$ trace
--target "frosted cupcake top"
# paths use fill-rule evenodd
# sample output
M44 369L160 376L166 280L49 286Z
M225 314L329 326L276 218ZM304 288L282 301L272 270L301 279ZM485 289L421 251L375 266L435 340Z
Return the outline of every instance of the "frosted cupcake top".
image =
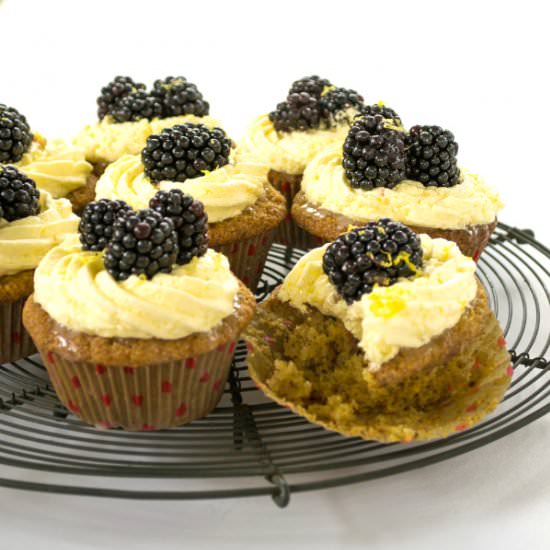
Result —
M84 127L73 141L76 146L84 150L86 159L92 162L113 162L125 154L138 155L145 146L146 141L149 136L160 132L165 128L188 122L205 124L210 127L220 126L218 121L208 116L198 117L191 115L177 116L150 120L144 119L129 122L115 123L111 117L107 117L102 120Z
M344 122L328 129L311 129L306 131L283 133L277 132L268 115L266 114L257 118L251 123L239 144L239 150L240 158L247 159L254 159L267 165L275 171L291 174L302 174L308 163L321 151L334 142L341 146L349 129L349 124Z
M48 140L35 133L33 142L30 147L23 155L20 161L12 164L36 182L38 188L47 192L54 198L66 197L71 192L85 185L88 178L92 171L92 166L85 159L84 150L74 146L60 139Z
M13 166L18 170L29 177L39 189L43 189L55 198L64 197L76 189L85 185L88 177L92 170L92 166L84 160L84 152L58 139L49 141L39 134L32 132L26 117L14 108L0 104L0 166Z
M343 161L342 143L333 143L315 157L305 169L301 187L308 201L314 206L344 215L356 221L368 221L387 216L406 224L446 229L461 229L469 225L492 223L503 204L497 193L477 174L462 170L460 183L450 187L428 187L417 181L405 178L392 188L378 187L367 190L350 186L346 176Z
M164 129L161 133L150 136L140 156L125 156L109 166L98 182L96 189L97 198L121 199L136 209L146 207L154 194L160 190L177 189L192 196L203 203L211 223L219 222L237 216L266 194L267 166L253 162L235 161L235 154L232 150L232 143L222 128L209 128L201 124L187 123Z
M418 348L456 324L474 299L477 289L474 261L462 254L455 243L442 239L433 239L426 235L419 235L423 261L419 270L411 266L408 254L400 257L412 268L413 276L399 277L390 286L382 286L387 282L379 277L387 275L378 271L375 276L372 288L350 302L346 301L326 272L326 261L324 257L329 245L314 249L303 257L290 272L281 286L278 297L299 309L312 306L324 314L338 318L355 337L369 364L369 369L377 369L394 357L404 348Z
M182 76L157 79L148 91L145 84L136 82L129 76L118 76L103 87L97 100L99 122L87 126L75 137L74 142L85 150L87 159L93 162L112 162L126 154L138 154L144 147L147 139L150 135L159 133L165 128L188 122L205 124L210 127L218 126L218 122L209 117L209 104L203 97L197 86Z
M40 210L37 215L29 216L9 222L4 219L0 218L0 276L15 274L27 270L34 269L47 252L58 244L69 234L76 233L78 225L78 217L73 214L70 202L65 199L55 199L48 193L43 190L40 194Z
M210 222L215 223L237 216L265 195L265 187L267 180L267 166L257 163L232 160L227 164L201 176L180 182L164 181L155 184L145 175L144 167L139 156L126 155L110 165L99 179L96 188L96 198L106 198L114 200L123 200L135 208L145 208L158 190L179 189L204 203Z
M193 258L188 264L176 266L170 273L158 273L150 279L141 276L133 275L122 281L117 281L107 272L101 253L82 250L78 237L74 235L49 252L36 270L34 299L55 321L71 330L108 338L130 338L175 340L196 333L207 332L234 313L239 286L237 279L232 275L226 256L209 249L203 256Z
M241 154L246 158L254 158L266 164L273 170L289 174L302 174L306 165L318 153L331 143L336 142L342 143L353 119L363 108L363 98L355 90L337 87L326 79L313 75L293 82L284 101L280 102L271 113L260 116L252 122L241 142Z

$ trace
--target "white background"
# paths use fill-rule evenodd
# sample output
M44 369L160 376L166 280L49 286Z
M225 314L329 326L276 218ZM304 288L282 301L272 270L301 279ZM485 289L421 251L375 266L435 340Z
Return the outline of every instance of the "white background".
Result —
M359 90L370 103L381 99L398 111L406 125L418 123L443 125L453 131L460 145L459 163L482 174L500 190L507 205L500 218L513 226L533 228L541 242L549 243L548 202L549 61L550 41L544 2L502 2L282 1L120 1L0 0L0 102L14 106L26 115L34 129L48 136L70 136L95 118L95 99L101 86L119 73L147 83L168 75L183 75L197 84L211 104L211 112L236 139L253 116L269 110L283 99L291 80L316 72L339 85ZM499 442L465 456L422 470L367 484L293 497L290 508L280 511L267 499L180 503L143 503L28 494L0 489L0 549L169 548L355 548L546 549L550 548L550 418L546 418ZM47 474L34 474L32 480L47 481Z

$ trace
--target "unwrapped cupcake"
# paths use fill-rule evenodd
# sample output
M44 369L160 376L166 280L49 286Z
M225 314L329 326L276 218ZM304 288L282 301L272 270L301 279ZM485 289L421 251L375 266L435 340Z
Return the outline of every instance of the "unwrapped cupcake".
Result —
M177 192L159 201L165 207L166 215L151 209L135 211L121 201L100 200L87 206L79 226L80 238L74 235L49 252L36 270L34 294L27 301L24 312L24 322L41 355L57 394L69 410L86 422L99 427L121 427L128 430L151 430L181 425L208 414L219 401L228 375L236 340L253 315L255 304L254 296L230 271L227 258L206 246L207 224L201 228L202 245L194 250L187 247L185 232L199 230L189 222L188 213L199 214L203 206L192 198Z
M91 162L97 175L101 175L108 164L127 154L138 155L144 147L146 140L149 136L169 127L187 122L200 123L213 127L219 125L217 121L208 116L210 106L196 86L183 77L168 77L156 80L152 88L148 93L144 84L135 82L132 78L125 76L118 76L102 88L97 100L98 108L98 122L86 126L74 139L74 143L85 151L86 159Z
M273 112L259 116L251 123L239 145L240 154L244 158L252 158L269 166L269 181L286 198L289 211L295 194L300 190L300 184L304 170L313 157L332 143L343 143L353 119L363 106L363 99L356 91L334 86L329 81L318 76L300 78L291 85L286 100L278 104ZM285 223L278 228L275 239L279 243L291 246L305 247L312 239L295 225L289 213Z
M110 165L100 179L97 186L97 198L107 198L113 200L123 200L135 208L154 206L149 202L158 191L180 190L202 202L208 217L210 246L228 256L232 271L251 289L255 290L265 263L269 249L273 241L274 230L284 218L286 211L284 199L268 182L266 166L256 162L234 159L239 156L231 153L231 142L221 128L210 129L200 124L187 123L165 129L161 133L148 138L141 155L126 155Z
M26 118L15 109L0 104L0 165L13 165L20 171L30 177L36 184L38 188L47 192L54 198L67 198L71 203L76 213L80 212L84 206L94 198L96 178L92 173L92 166L85 159L84 151L60 139L48 140L36 132L32 133Z
M72 212L70 201L63 199L55 199L47 192L38 190L34 182L14 166L0 166L0 363L17 360L36 352L31 340L23 327L22 318L22 311L25 300L33 291L33 277L35 268L46 253L61 241L68 234L77 232L78 218Z
M250 345L248 361L251 376L267 395L316 423L344 434L387 442L421 440L443 437L472 426L495 408L509 384L513 371L501 328L489 307L485 291L475 275L475 262L462 254L454 242L417 234L398 222L382 219L346 233L332 243L313 250L300 259L279 288L260 306L246 337Z
M292 208L294 221L310 234L325 242L331 241L350 227L387 216L406 224L416 231L456 242L464 254L477 260L488 242L497 222L497 214L503 205L497 193L478 175L458 167L457 160L458 145L452 133L438 126L414 126L405 133L394 110L385 107L379 112L366 110L353 124L343 144L331 144L312 160L305 171L300 192L296 195Z

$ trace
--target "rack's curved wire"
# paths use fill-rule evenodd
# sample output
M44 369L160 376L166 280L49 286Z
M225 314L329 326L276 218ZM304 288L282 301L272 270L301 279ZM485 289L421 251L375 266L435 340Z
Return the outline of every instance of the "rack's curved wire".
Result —
M291 493L320 489L374 479L426 466L467 452L499 439L550 412L550 365L547 359L550 345L550 294L546 284L550 276L550 250L536 240L528 230L522 231L500 223L480 261L478 272L509 342L515 371L511 386L497 410L480 424L442 440L413 444L384 444L343 437L314 425L269 401L255 388L246 371L246 349L242 343L237 347L232 372L220 406L209 416L183 428L150 433L129 433L118 430L99 431L85 425L67 411L58 401L39 358L34 357L0 366L0 487L57 493L140 499L198 499L271 495L279 506L287 505ZM260 301L279 283L303 252L273 245L257 296Z

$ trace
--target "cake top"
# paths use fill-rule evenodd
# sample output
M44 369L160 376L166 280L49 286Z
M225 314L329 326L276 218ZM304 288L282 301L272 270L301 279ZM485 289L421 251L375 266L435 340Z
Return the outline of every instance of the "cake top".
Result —
M126 155L109 165L96 185L96 197L117 200L121 199L135 208L149 207L149 202L157 191L177 189L200 200L203 204L212 224L237 216L253 205L266 194L268 168L265 164L243 160L236 160L237 154L232 142L223 129L218 127L210 128L203 124L185 123L163 129L160 133L149 136L139 156Z
M332 243L313 250L300 259L280 287L279 298L302 310L307 306L314 307L322 313L341 319L345 326L357 339L370 369L377 369L396 355L401 348L422 346L447 329L455 325L476 295L475 262L462 254L455 243L442 239L433 239L426 235L418 235L401 224L388 219L355 228Z
M136 211L123 202L104 199L88 204L83 211L77 234L68 237L44 257L35 271L35 301L59 324L71 330L108 338L179 339L194 333L208 332L235 311L240 284L230 270L228 260L223 255L208 248L208 224L203 204L178 190L158 192L150 201L150 207Z
M0 166L0 276L10 275L35 268L46 252L61 241L69 233L75 232L79 219L73 214L70 202L64 199L55 199L47 192L38 190L33 180L13 166Z
M239 289L238 279L231 273L227 257L209 248L202 256L195 256L185 265L173 265L171 270L161 270L150 279L147 274L137 275L140 264L134 264L137 269L127 278L120 280L115 279L117 271L107 261L106 256L99 252L83 250L76 234L51 250L40 263L35 273L34 286L34 299L59 325L74 331L107 338L129 338L175 340L197 333L207 333L235 311Z

